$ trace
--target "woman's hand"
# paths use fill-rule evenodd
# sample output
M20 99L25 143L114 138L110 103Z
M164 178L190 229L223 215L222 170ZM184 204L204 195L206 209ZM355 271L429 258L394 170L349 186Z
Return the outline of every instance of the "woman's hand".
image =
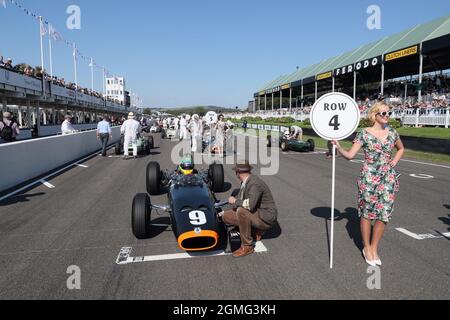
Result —
M390 162L390 166L393 168L395 168L397 166L398 162L399 161L394 160Z
M332 140L331 143L336 146L337 150L341 149L341 146L339 142L335 140Z

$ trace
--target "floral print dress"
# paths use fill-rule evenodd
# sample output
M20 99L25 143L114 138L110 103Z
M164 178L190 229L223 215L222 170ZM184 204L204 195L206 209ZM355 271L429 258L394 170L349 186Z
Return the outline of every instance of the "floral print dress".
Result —
M358 198L359 216L371 220L378 220L387 223L391 220L394 204L396 194L399 190L398 173L390 164L395 145L399 138L397 131L393 128L389 128L389 134L385 141L381 141L365 129L359 132L353 142L361 144L365 154L365 161L358 182Z

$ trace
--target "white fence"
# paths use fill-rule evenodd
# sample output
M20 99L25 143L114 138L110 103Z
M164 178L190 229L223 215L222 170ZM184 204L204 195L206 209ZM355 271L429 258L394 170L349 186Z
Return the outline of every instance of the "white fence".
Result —
M402 109L393 110L392 118L401 121L403 125L419 127L420 126L436 126L449 128L450 124L450 108L445 109ZM277 112L266 112L268 113L244 114L232 114L227 117L240 120L244 117L260 117L263 119L274 118L291 117L298 121L303 121L309 118L309 113L299 112L290 113L286 112L279 113ZM367 111L361 113L361 117L363 118L367 117Z

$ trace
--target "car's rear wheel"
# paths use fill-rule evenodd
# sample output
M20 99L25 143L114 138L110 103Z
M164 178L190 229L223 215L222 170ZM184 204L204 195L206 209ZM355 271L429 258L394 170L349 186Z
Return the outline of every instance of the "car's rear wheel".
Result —
M224 188L224 171L223 166L224 165L215 163L210 165L209 170L209 176L211 183L211 190L214 192L221 192Z
M312 139L308 139L307 142L308 142L310 146L309 145L309 150L310 152L314 152L315 150L315 141Z
M161 190L161 172L159 163L155 162L150 162L147 167L146 174L146 186L148 194L153 195L159 195Z
M148 141L149 149L153 149L154 147L154 140L153 136L149 136L148 139ZM150 151L147 153L150 154Z
M120 142L117 142L115 145L115 153L116 155L120 155L121 153Z
M132 211L132 231L134 235L137 239L145 239L149 237L150 230L151 214L151 204L150 197L146 194L138 194L133 198Z

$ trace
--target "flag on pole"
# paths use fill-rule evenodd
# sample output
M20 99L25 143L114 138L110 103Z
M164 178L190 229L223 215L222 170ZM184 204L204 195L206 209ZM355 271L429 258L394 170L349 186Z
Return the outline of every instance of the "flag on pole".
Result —
M40 28L41 36L45 36L47 33L47 31L43 23L42 22L41 20L40 23Z
M53 40L57 41L61 41L62 40L62 36L57 31L51 24L49 24L48 29L49 34Z

